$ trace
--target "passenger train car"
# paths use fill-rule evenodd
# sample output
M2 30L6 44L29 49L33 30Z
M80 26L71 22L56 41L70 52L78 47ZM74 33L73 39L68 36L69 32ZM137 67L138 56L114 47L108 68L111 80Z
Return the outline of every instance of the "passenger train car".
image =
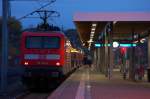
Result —
M27 31L22 33L21 42L21 65L24 67L25 71L24 75L23 76L24 81L29 80L33 78L56 78L60 79L63 78L64 75L66 75L73 70L81 65L82 57L82 53L79 51L73 51L75 50L72 46L70 42L65 36L64 34L58 31L59 32L29 32Z

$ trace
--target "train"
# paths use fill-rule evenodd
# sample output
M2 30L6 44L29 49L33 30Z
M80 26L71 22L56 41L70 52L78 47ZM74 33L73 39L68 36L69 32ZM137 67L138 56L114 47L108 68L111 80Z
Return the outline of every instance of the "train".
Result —
M22 80L26 85L31 86L38 82L42 79L46 79L50 80L52 79L61 80L68 74L79 67L82 66L83 54L84 53L80 50L78 50L72 46L72 44L69 40L64 34L63 32L58 31L36 32L30 31L26 31L22 33L21 40L21 45L20 62L23 67L25 71L22 77L23 80ZM36 78L36 82L35 80Z

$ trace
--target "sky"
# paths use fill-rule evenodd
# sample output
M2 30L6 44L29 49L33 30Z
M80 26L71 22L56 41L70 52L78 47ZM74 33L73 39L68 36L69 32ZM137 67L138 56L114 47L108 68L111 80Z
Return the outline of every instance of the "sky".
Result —
M60 26L61 27L63 26L64 29L75 28L73 21L73 15L78 12L150 12L150 0L55 0L57 1L50 6L45 9L52 10L54 10L59 12L61 16L58 18L49 19L49 23L52 23ZM17 19L33 11L38 8L42 5L46 4L48 0L30 1L11 1L11 12L13 17L14 15ZM40 22L42 22L38 19L35 19L27 18L22 20L21 20L23 27L26 28L34 26ZM0 0L0 15L2 12L2 0Z

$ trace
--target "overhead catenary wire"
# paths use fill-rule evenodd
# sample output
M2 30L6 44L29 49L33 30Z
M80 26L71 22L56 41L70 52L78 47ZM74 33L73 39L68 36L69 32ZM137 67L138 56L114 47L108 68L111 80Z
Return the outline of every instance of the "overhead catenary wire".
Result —
M40 0L9 0L9 1L17 1L17 2L20 1L21 2L21 1L40 1ZM46 1L49 1L49 0L46 0ZM41 0L42 1L42 0Z
M30 15L34 14L37 10L40 10L50 5L56 1L57 0L53 0L48 3L33 11L27 14L22 17L21 17L16 20L21 20L29 16Z
M57 0L51 0L50 2L46 4L35 10L17 19L15 19L19 21L25 18L41 18L43 20L42 16L40 15L41 14L37 12L46 12L44 11L49 12L51 13L46 17L48 18L49 17L59 17L60 16L59 12L51 10L52 11L44 10L40 10L50 5L56 1ZM40 16L41 17L33 17L29 15L31 15L35 14L33 13L38 13ZM8 24L12 24L14 23L10 23ZM53 13L53 16L52 15Z

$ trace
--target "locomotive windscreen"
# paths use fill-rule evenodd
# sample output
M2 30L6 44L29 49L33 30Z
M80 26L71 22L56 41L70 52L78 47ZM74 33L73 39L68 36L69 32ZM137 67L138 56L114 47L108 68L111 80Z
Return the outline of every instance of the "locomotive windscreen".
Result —
M39 36L28 36L26 39L26 48L30 48L43 49L53 49L54 48L55 49L60 47L60 38L59 37L47 36L41 36L43 37Z

